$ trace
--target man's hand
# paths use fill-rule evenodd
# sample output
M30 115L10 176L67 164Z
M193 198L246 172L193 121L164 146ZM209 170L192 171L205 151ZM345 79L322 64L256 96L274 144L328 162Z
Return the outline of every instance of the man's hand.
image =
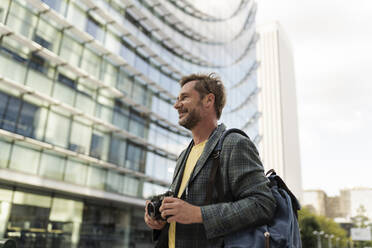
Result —
M192 205L180 199L171 197L165 197L160 208L161 215L165 219L168 215L167 222L172 223L170 222L175 222L183 224L202 223L202 218L201 211L200 207Z
M145 213L144 218L145 222L149 228L154 229L160 230L165 226L166 222L161 220L156 220L150 217L147 212L147 208L149 201L146 201Z

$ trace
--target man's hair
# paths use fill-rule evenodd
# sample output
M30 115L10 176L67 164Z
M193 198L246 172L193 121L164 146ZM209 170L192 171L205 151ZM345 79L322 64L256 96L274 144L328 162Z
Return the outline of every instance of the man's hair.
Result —
M180 82L181 88L187 83L193 81L197 81L194 88L199 94L201 100L205 96L210 93L214 94L215 98L215 102L214 105L217 118L220 119L221 114L224 107L226 103L226 95L225 88L220 78L214 73L208 74L193 74L185 76L181 78Z

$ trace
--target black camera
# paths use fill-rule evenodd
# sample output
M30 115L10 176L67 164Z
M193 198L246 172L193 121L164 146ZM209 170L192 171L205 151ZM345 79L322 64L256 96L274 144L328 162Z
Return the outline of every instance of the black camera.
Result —
M162 204L163 199L166 197L173 197L174 195L175 194L171 191L168 191L163 194L153 196L147 206L147 212L150 217L157 220L164 220L162 217L159 209Z

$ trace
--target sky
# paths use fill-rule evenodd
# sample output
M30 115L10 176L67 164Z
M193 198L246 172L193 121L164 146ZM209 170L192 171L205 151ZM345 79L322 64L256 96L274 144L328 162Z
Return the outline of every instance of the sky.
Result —
M292 44L295 67L298 109L298 118L302 169L303 189L322 189L329 195L338 195L341 189L356 187L367 187L372 188L372 99L372 35L372 0L357 0L353 1L339 0L257 0L258 8L256 20L257 25L278 21L282 26Z

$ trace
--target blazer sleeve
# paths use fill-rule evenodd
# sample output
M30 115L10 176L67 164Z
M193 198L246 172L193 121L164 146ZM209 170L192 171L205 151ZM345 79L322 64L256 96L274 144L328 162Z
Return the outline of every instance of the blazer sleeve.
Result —
M229 195L228 199L233 199L233 201L202 206L201 209L204 227L207 238L210 239L225 235L243 228L253 227L268 223L274 215L276 204L275 200L268 185L269 181L265 176L263 167L260 160L257 150L254 145L249 139L237 134L230 134L224 142L221 157L221 163L220 167L225 189L224 193Z

